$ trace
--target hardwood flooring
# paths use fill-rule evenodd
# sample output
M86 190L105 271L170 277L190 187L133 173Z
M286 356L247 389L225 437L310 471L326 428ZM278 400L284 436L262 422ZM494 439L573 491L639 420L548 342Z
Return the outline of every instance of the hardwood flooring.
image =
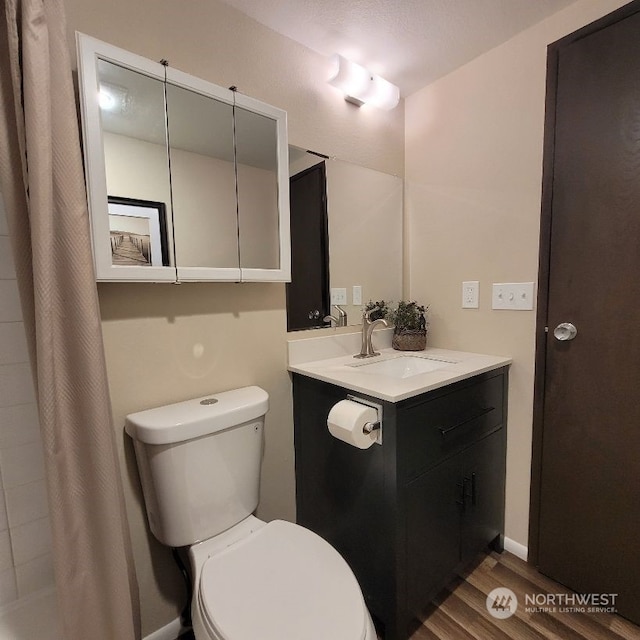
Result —
M526 612L525 594L572 593L567 589L539 573L534 567L505 551L501 554L492 552L442 592L410 629L409 640L640 640L640 628L617 615L604 613ZM507 587L516 594L519 604L515 614L506 620L497 619L490 615L486 608L486 596L497 587ZM180 640L194 640L193 634L182 635ZM281 640L304 640L304 638L284 638Z
M640 640L640 628L615 614L601 613L571 613L559 611L557 606L555 612L526 612L525 595L571 593L569 590L539 573L534 567L507 552L500 554L493 552L448 587L423 613L411 630L410 640ZM507 587L515 593L519 603L515 614L507 619L497 619L490 615L486 608L486 597L496 587Z

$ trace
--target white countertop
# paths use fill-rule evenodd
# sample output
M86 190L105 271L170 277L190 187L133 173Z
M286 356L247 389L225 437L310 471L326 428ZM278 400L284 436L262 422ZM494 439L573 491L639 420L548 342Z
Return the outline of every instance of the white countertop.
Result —
M391 331L374 332L374 343L381 355L365 359L354 359L352 355L359 351L360 334L345 334L305 340L295 340L289 342L289 363L288 370L297 373L391 402L397 402L509 364L512 360L508 357L462 352L432 347L416 352L402 352L383 345L390 344ZM403 356L425 358L431 361L447 361L443 368L402 378L391 377L380 373L368 372L366 365ZM357 339L358 349L352 349L348 355L334 355L338 352L342 353L354 343L354 335ZM327 356L305 361L305 354L314 357L321 353ZM338 338L338 346L333 342Z

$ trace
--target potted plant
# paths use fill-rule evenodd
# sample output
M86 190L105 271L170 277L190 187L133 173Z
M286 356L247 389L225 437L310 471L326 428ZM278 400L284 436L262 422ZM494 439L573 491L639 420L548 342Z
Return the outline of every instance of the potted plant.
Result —
M364 309L365 312L370 312L369 318L372 322L378 319L384 319L389 320L392 310L389 302L384 300L376 301L369 300Z
M425 316L428 307L419 304L415 301L400 301L395 309L394 309L387 315L387 319L394 325L394 332L392 340L392 348L403 351L415 351L424 350L426 346L427 322Z

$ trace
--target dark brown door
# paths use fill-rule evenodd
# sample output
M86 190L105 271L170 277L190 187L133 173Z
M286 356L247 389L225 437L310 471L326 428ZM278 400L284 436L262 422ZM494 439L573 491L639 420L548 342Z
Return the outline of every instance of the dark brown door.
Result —
M541 298L538 346L538 390L536 420L540 425L538 477L534 468L534 491L538 480L539 497L537 526L537 565L542 572L580 593L617 593L617 612L640 624L640 79L640 2L635 2L550 47L546 134L541 292L548 286L547 299Z
M329 312L329 274L328 233L325 162L322 162L291 177L290 183L291 266L293 279L287 285L287 331L327 326L323 319Z

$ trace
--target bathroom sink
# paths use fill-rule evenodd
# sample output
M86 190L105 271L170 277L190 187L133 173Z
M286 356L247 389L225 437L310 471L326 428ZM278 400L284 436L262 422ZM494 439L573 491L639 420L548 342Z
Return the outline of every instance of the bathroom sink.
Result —
M352 367L357 367L359 372L380 375L398 379L402 379L421 374L435 371L449 366L456 363L454 361L437 359L421 356L398 356L374 362L360 364L360 363L348 365Z

